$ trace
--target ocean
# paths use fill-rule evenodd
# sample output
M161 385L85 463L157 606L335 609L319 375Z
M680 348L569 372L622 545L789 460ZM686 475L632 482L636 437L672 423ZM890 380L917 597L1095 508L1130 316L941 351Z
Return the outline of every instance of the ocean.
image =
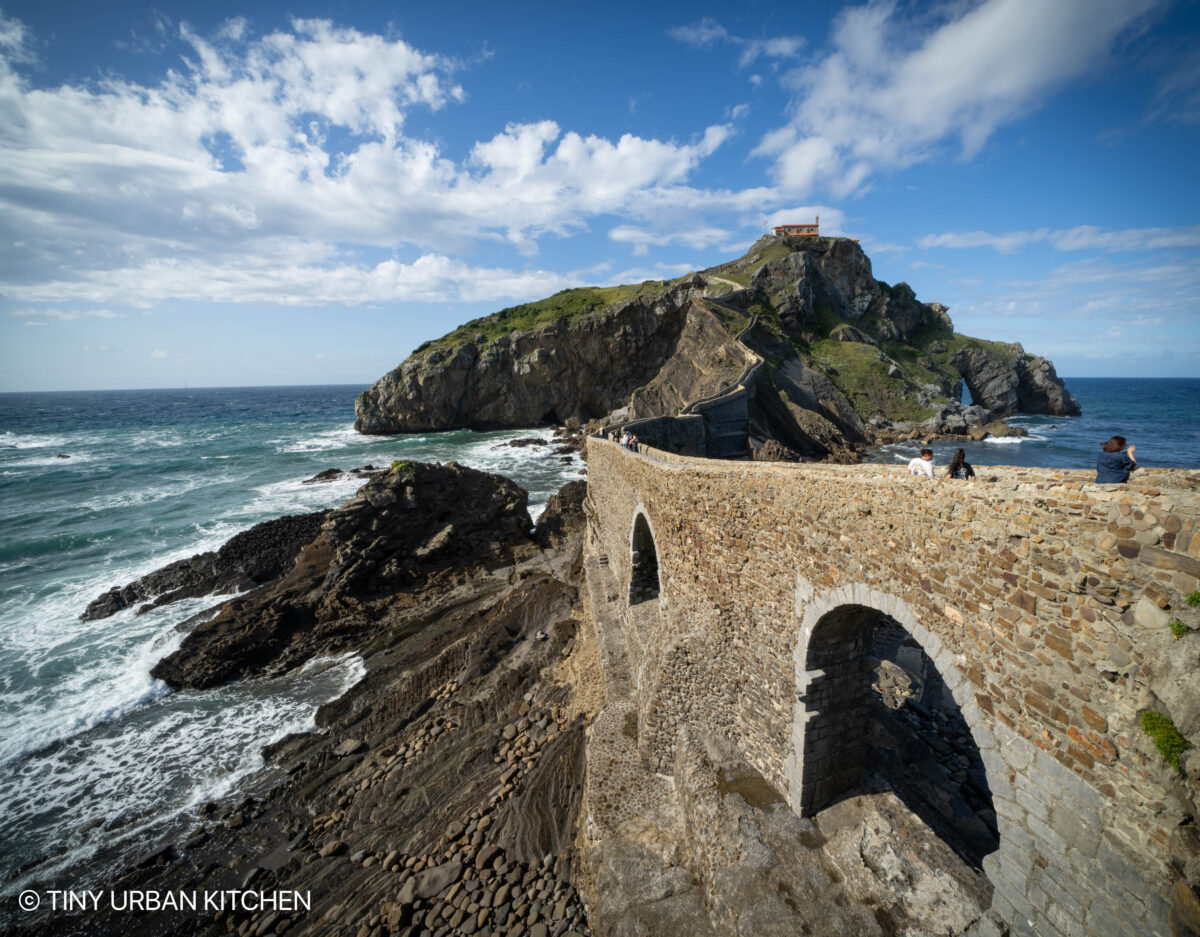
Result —
M1004 465L1093 469L1102 443L1113 435L1120 435L1136 446L1135 459L1148 467L1200 468L1200 379L1068 378L1065 385L1079 400L1082 412L1078 418L1023 415L1007 419L1008 424L1026 428L1029 436L990 438L978 443L939 439L930 444L936 466L947 466L957 448L964 448L966 460L974 466ZM880 447L871 453L874 462L907 462L922 449L921 443L902 443Z
M0 794L0 895L14 894L28 883L71 871L71 884L81 887L109 870L104 863L147 847L180 815L233 790L263 767L261 747L291 732L311 730L317 706L342 694L364 674L355 655L317 661L285 678L176 693L149 677L149 668L182 640L177 624L219 600L212 597L181 602L137 617L131 610L85 625L77 617L92 598L174 560L218 547L233 534L269 518L338 505L362 484L356 479L308 486L301 481L325 469L389 464L394 458L453 461L508 475L529 490L533 514L565 482L582 477L580 460L555 456L548 447L514 448L505 443L523 435L551 436L547 429L396 437L361 437L351 427L358 386L0 394ZM1144 465L1200 467L1200 380L1069 379L1084 411L1079 418L1018 417L1031 435L964 445L971 463L1091 468L1102 441L1115 432L1129 437ZM919 447L905 444L873 452L876 460L906 462ZM957 444L938 441L935 461L944 466Z
M396 459L451 461L507 475L529 490L532 515L566 482L580 478L581 460L553 455L549 447L510 448L506 441L531 434L550 440L550 430L445 433L398 437L364 437L353 430L353 402L362 386L302 387L0 394L0 760L0 894L8 895L88 858L92 876L104 872L99 853L134 852L150 844L172 817L233 790L241 779L263 767L259 749L291 732L311 730L316 707L344 693L365 671L355 655L314 662L300 672L273 681L174 693L148 675L153 664L180 645L179 622L219 601L213 597L183 601L138 617L130 610L86 624L77 619L91 598L172 561L217 548L234 534L266 519L340 505L363 483L359 478L304 486L302 481L327 468L386 466Z

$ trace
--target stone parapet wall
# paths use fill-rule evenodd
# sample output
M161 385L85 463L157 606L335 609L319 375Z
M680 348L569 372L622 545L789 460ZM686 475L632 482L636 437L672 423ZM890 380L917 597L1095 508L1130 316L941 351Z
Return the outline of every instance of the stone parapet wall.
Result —
M1123 486L1094 486L1091 471L977 467L979 483L931 482L910 477L902 466L717 462L651 450L635 455L603 440L588 440L589 490L594 526L616 581L629 587L631 530L637 513L644 513L654 534L662 593L627 618L644 756L655 770L673 771L680 729L686 724L724 737L799 810L807 686L819 675L804 671L808 638L825 613L844 605L861 605L891 615L921 643L959 704L984 759L1000 825L1001 847L985 864L996 888L996 907L1019 933L1164 933L1169 875L1165 862L1167 836L1178 821L1177 782L1145 744L1137 725L1138 711L1156 703L1144 666L1150 649L1162 650L1174 640L1160 613L1200 586L1200 473L1148 469Z

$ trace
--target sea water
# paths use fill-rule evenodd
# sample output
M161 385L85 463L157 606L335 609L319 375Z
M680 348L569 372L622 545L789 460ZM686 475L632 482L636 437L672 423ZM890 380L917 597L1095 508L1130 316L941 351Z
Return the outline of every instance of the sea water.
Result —
M1067 388L1078 399L1083 413L1078 417L1022 415L1006 419L1010 425L1026 428L1029 436L992 438L976 443L954 440L936 440L930 444L936 466L947 466L957 448L964 448L966 460L977 469L981 466L1004 465L1094 469L1101 444L1114 434L1126 437L1128 443L1136 445L1135 459L1144 466L1200 469L1200 379L1071 378L1066 381ZM870 454L876 462L909 462L923 446L917 441L879 447Z
M582 477L580 459L555 455L549 447L514 448L505 444L519 435L551 438L548 430L371 437L353 431L353 402L361 386L0 394L0 764L0 894L8 894L93 856L88 874L98 876L97 850L127 854L148 846L171 818L234 789L242 778L262 768L261 747L292 732L311 730L317 706L342 694L364 674L362 663L354 654L314 662L285 678L228 685L214 690L172 692L148 670L183 640L178 624L221 598L189 599L139 616L132 609L84 624L77 618L92 598L172 561L217 548L234 534L266 519L339 505L364 483L360 478L306 485L302 481L329 467L386 466L395 459L451 461L508 475L528 490L534 516L562 483Z

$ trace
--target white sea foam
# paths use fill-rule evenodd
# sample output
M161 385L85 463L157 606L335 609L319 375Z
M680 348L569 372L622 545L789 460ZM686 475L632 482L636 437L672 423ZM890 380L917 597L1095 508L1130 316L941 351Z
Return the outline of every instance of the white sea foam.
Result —
M1031 436L1024 437L1018 436L1011 436L1001 437L989 436L981 441L986 444L1019 444L1025 441L1039 438Z
M23 690L0 695L4 714L0 719L0 765L6 765L32 752L120 717L169 692L165 684L151 677L149 672L156 662L176 650L185 634L175 624L206 607L217 604L230 596L214 596L183 601L138 617L131 608L94 625L81 625L78 621L59 618L40 629L31 647L23 648L25 663L39 677ZM57 679L46 679L41 673L60 671L67 660L74 664Z
M48 448L59 448L71 445L77 441L75 437L59 434L25 434L2 431L0 435L0 446L5 447L13 446L19 449Z
M198 489L224 485L234 480L233 475L215 475L209 473L196 475L143 488L126 490L116 494L100 496L84 502L80 505L80 509L96 511L137 506L179 497Z
M293 732L312 731L317 707L345 693L366 673L361 659L354 655L314 660L295 673L268 681L241 683L201 692L183 691L159 700L145 708L25 760L0 779L0 799L17 807L0 821L6 841L32 835L34 847L66 849L25 876L6 882L3 891L14 894L35 877L44 878L116 843L127 856L173 816L234 790L249 774L264 767L261 748Z
M359 433L351 425L320 433L298 440L285 441L281 439L273 440L277 444L276 451L282 453L296 453L322 451L346 448L353 445L367 444L378 441L376 437L365 436Z
M352 475L331 481L303 484L303 479L291 479L254 487L256 496L245 509L247 513L273 518L286 514L311 512L340 504L351 497L367 480Z

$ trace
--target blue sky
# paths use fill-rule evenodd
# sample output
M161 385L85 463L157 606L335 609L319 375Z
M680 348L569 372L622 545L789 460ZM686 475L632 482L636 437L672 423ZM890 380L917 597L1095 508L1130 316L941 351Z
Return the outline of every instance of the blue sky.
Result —
M821 217L823 231L859 237L880 280L909 282L922 300L946 303L960 332L1012 342L1053 358L1061 375L1200 376L1200 5L1180 0L957 0L897 3L619 4L175 4L23 2L0 8L0 390L371 382L419 345L469 318L573 286L670 277L741 255L767 224Z

